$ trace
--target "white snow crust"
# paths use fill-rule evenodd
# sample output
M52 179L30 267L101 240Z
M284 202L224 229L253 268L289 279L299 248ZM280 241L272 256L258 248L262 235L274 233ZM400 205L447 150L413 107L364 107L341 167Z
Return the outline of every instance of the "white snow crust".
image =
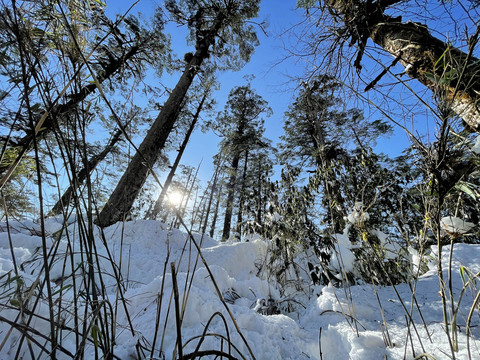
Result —
M202 245L202 253L222 294L236 294L228 306L257 360L300 359L346 360L411 359L423 353L431 354L436 359L449 359L450 350L444 327L436 264L439 255L433 251L431 258L431 269L419 278L417 283L401 284L394 287L352 286L349 291L331 286L310 286L296 292L286 292L266 273L260 270L260 265L266 262L270 242L257 237L252 242L220 243L197 234L194 239ZM186 284L191 285L181 330L183 343L192 338L201 335L207 322L215 312L220 311L226 320L232 342L248 360L252 357L220 300L204 263L196 257L197 251L184 233L178 230L169 231L164 224L156 221L134 221L105 228L105 243L95 229L95 242L104 273L103 277L108 293L107 299L118 312L117 317L115 355L121 359L136 358L135 346L140 338L151 345L162 288L160 324L167 322L163 350L166 360L173 357L177 334L173 307L167 312L172 291L172 279L169 262L175 262L181 300L185 292ZM11 240L17 264L23 264L20 274L27 287L42 279L41 270L41 237L32 230L39 229L35 223L11 223L10 234L6 232L6 223L0 224L0 277L13 270L10 245ZM465 332L466 319L478 289L474 286L466 289L460 303L457 304L463 285L460 268L465 267L473 274L480 271L480 245L454 244L452 256L452 271L453 297L458 310L457 322L459 350L456 354L457 359L468 359ZM84 260L78 242L78 229L73 221L62 234L58 233L62 225L57 219L50 219L45 223L50 235L47 242L48 249L58 246L58 261L53 264L51 274L53 290L59 290L54 280L72 271L70 261L62 262L62 256L69 251L66 236L68 232L76 264ZM14 330L6 337L11 328L7 323L0 321L0 338L6 339L0 351L0 359L12 359L21 334ZM290 300L295 306L293 312L265 316L255 308L259 299L270 299L279 302ZM123 279L122 285L135 334L130 333L124 307L116 301L118 286L110 275L114 271L108 256L113 257ZM473 359L480 358L480 345L477 340L480 335L479 316L476 311L472 319L470 346ZM338 233L336 239L344 264L352 263L349 239ZM63 348L75 352L75 334L66 330L61 336ZM217 316L209 325L209 332L226 335L224 323ZM220 339L209 335L200 349L220 349ZM14 321L19 311L0 306L0 317ZM48 322L37 319L30 324L43 334L49 334ZM54 295L56 300L62 294L63 303L74 297L73 291L66 289ZM44 299L35 311L48 318L48 303ZM94 345L87 343L85 359L95 359ZM447 245L440 256L447 269L450 249ZM68 326L73 325L68 308L61 315ZM198 342L192 341L185 348L184 353L192 352ZM304 268L305 260L301 252L297 256L298 265ZM25 341L22 357L29 358L29 351ZM408 318L405 308L415 323L407 326ZM387 328L384 324L379 302L383 310ZM305 284L308 280L305 272L301 273ZM58 352L58 359L70 358ZM413 289L416 294L416 303L412 297ZM242 358L234 350L232 356ZM447 270L443 275L448 279ZM385 339L388 335L390 344Z

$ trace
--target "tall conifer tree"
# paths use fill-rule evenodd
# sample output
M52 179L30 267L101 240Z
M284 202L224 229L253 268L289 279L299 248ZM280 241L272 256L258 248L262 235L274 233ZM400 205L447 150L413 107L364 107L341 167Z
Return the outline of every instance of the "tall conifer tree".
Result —
M111 225L128 214L137 196L160 153L178 117L182 103L194 78L202 68L203 63L211 57L213 63L217 59L224 60L223 68L238 68L248 60L258 42L255 32L252 25L246 24L246 20L256 16L259 10L259 0L240 1L236 0L225 1L213 0L199 2L194 0L181 0L177 1L170 0L165 3L173 18L180 24L188 25L190 30L190 39L195 45L195 52L186 54L185 58L187 62L184 71L179 80L144 139L102 211L99 215L98 221L101 226ZM215 65L222 66L217 62Z
M224 223L223 227L222 240L224 241L228 239L230 235L232 217L234 208L235 190L239 173L239 166L242 159L248 162L247 152L258 147L263 142L262 137L264 129L262 115L268 115L272 112L266 101L253 90L249 85L237 87L231 90L227 103L223 112L219 113L213 127L223 138L221 145L221 151L226 158L230 160L229 174L226 186L227 199L226 199Z

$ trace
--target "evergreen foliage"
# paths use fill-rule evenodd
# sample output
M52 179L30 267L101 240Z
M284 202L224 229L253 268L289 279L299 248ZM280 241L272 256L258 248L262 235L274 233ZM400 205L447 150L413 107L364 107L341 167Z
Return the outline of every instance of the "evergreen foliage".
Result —
M165 144L178 118L184 100L189 88L197 74L203 69L203 64L208 62L215 63L217 56L223 56L239 57L241 65L249 58L256 42L256 37L253 27L246 22L259 12L258 0L221 2L212 0L203 4L190 0L166 1L167 9L180 25L187 25L190 31L190 38L195 41L195 53L189 59L181 76L137 150L129 165L98 217L97 222L103 226L111 225L128 215L137 197ZM234 68L240 64L236 62L227 62Z
M249 158L264 154L262 158L266 158L265 153L269 147L268 141L263 137L264 129L264 120L262 116L268 116L272 113L266 101L252 89L249 84L231 89L224 111L219 113L215 121L208 124L213 130L223 138L220 144L220 152L225 162L230 163L228 171L228 181L226 185L226 199L224 223L222 240L226 241L230 236L231 224L235 200L235 190L238 185L240 189L237 209L240 227L243 220L244 204L250 191L248 184L250 178L256 174L252 173L252 164ZM270 172L267 161L259 172ZM258 161L253 169L258 172ZM243 160L243 174L240 164Z
M222 240L253 241L261 238L267 253L258 268L286 301L292 301L300 291L314 296L319 284L340 287L366 283L384 286L411 282L426 269L426 259L459 242L480 243L480 151L478 95L479 60L475 57L480 30L466 31L468 42L462 50L432 36L426 25L405 21L389 11L404 1L298 0L298 5L307 11L318 10L319 21L329 19L331 27L320 30L322 21L314 22L313 58L327 40L334 45L323 60L328 66L315 66L284 114L284 132L277 147L265 135L265 118L273 115L268 103L249 83L231 88L224 110L216 113L213 74L219 70L238 70L248 62L259 42L252 19L258 15L260 0L165 0L149 24L130 14L108 19L103 1L58 0L52 1L13 1L0 7L0 220L24 217L39 219L35 230L43 242L34 254L40 274L29 290L12 270L0 279L5 280L4 307L18 312L18 323L28 329L34 316L50 325L50 333L43 338L54 359L60 333L65 329L57 313L66 304L61 291L71 286L77 291L71 301L78 354L71 357L81 358L86 339L92 340L99 357L114 358L117 308L120 302L127 308L122 292L128 288L115 258L110 259L118 292L115 305L108 297L102 266L108 260L98 258L95 223L100 224L97 237L110 255L103 228L116 222L145 217L162 222L161 231L181 228L215 236ZM415 94L415 104L402 104L404 117L434 118L434 128L423 137L394 118L385 105L398 94L378 92L383 101L370 112L352 106L351 89L358 100L373 102L344 79L331 60L335 54L341 59L348 53L347 73L358 76L366 92L384 86L388 74ZM181 163L182 155L205 109L208 119L202 126L220 137L219 151L213 160L215 170L203 193L198 176L200 168ZM436 261L445 327L455 353L456 305L442 262ZM390 133L393 122L406 131L413 145L395 160L375 151L376 140ZM174 23L187 29L190 49L181 59L173 59L165 29L165 9ZM394 57L373 79L364 78L366 57L370 56L369 39ZM143 83L152 72L160 77L166 69L182 72L175 88L166 90ZM272 297L268 312L265 300L258 302L260 312L269 315L293 310L291 303L282 307ZM61 214L65 219L53 236L46 231L44 217ZM431 90L432 100L426 100L401 75L409 75ZM75 220L80 238L68 239L64 249L59 247L61 235ZM65 251L63 268L50 277L59 251ZM24 272L23 264L18 265L10 233L9 242L14 270ZM161 193L157 174L166 169L172 163ZM147 106L135 105L138 90L147 93ZM25 330L21 329L18 352L25 341L32 346ZM48 304L48 310L40 315L34 313L38 303ZM464 291L476 281L478 273L467 282L463 271ZM172 162L167 151L178 146L177 158ZM234 302L239 294L230 288L224 292ZM146 357L138 340L137 358ZM274 169L279 163L282 167L277 180ZM159 114L153 121L149 114L153 109ZM395 74L396 65L403 65L402 73ZM151 194L160 192L156 205ZM421 104L427 111L413 112ZM177 341L181 357L181 335ZM58 307L52 301L59 294ZM479 4L472 0L470 10ZM181 316L177 312L178 330Z
M0 60L0 75L3 79L0 100L0 141L1 145L0 187L12 187L17 181L10 178L22 175L24 181L32 178L35 168L22 164L31 160L36 142L42 175L47 181L56 182L53 172L62 167L62 159L68 163L68 179L71 183L68 195L54 207L54 213L60 212L78 192L79 188L100 162L113 154L120 144L121 137L133 128L141 116L145 121L145 115L132 106L129 110L127 98L123 101L121 112L113 101L107 102L110 109L105 111L105 93L118 96L130 86L142 80L148 66L161 73L165 67L169 43L163 32L163 21L157 17L151 29L132 16L119 18L114 24L105 14L105 4L73 1L53 2L13 2L11 6L2 5L0 12L0 46L2 56ZM87 141L86 134L91 127L114 132L109 143ZM31 208L31 204L18 202L16 212L21 212L23 205ZM16 192L25 193L21 187L16 187ZM24 173L26 168L30 169L31 173ZM119 127L113 130L115 122Z

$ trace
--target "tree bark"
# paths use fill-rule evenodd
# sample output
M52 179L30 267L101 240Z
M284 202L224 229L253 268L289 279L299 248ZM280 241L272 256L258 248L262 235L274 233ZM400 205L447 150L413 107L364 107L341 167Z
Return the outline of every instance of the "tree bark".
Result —
M441 92L450 104L452 110L459 116L473 129L478 132L480 131L480 109L478 105L480 98L480 61L469 53L465 53L432 36L425 25L409 22L405 23L390 21L375 24L371 29L370 36L375 43L379 45L396 58L399 57L401 63L409 76L416 79L435 92Z
M184 139L181 145L176 158L166 179L160 194L156 201L153 209L150 215L150 219L156 219L156 218L161 210L163 202L176 171L190 138L195 126L197 123L203 106L206 99L208 95L206 91L193 117L193 119L188 129Z
M158 158L159 152L163 148L176 120L177 120L181 104L192 81L197 72L196 67L203 63L203 58L196 56L191 60L176 86L138 149L138 150L130 162L128 167L99 215L98 222L101 226L107 226L121 220L124 216L128 214L134 202L148 175L149 170L153 167Z
M78 92L69 96L70 100L64 104L53 106L47 110L49 113L44 122L41 126L41 130L37 132L36 128L31 130L23 137L13 143L17 147L21 147L20 154L24 154L32 150L33 146L33 140L36 136L37 141L41 139L47 134L57 127L61 120L67 113L71 111L82 101L89 95L93 93L97 88L97 84L89 84L80 89ZM97 78L100 84L116 73L134 56L139 52L140 48L139 46L133 46L128 52L118 59L109 63L105 68L103 73L98 75ZM4 173L10 166L0 167L0 174ZM9 179L2 179L2 184Z
M223 184L221 183L220 187L217 193L217 195L215 209L210 230L209 234L210 238L214 239L213 238L215 231L217 221L218 217L219 207L220 203Z
M123 132L120 128L113 136L107 145L100 153L95 155L91 157L87 163L78 173L73 175L72 182L70 185L57 202L52 208L48 214L48 216L52 216L57 215L62 213L65 207L67 207L70 203L74 195L74 193L77 189L85 180L92 172L101 161L114 149L116 144L120 139L123 133Z
M243 217L244 195L245 190L247 173L248 167L248 160L249 152L250 151L246 150L245 155L243 171L242 178L241 186L239 194L239 200L237 218L236 232L238 235L238 239L240 242L241 238L242 227Z
M194 78L200 69L203 62L209 55L209 48L215 42L215 37L223 23L224 16L219 12L212 28L196 47L197 49L187 65L180 79L142 142L124 174L99 215L97 221L100 226L109 226L116 222L121 220L128 215L139 192L147 178L149 172L154 165L178 117L182 102Z
M257 224L261 224L262 220L262 207L265 206L266 201L262 201L263 196L263 180L262 167L260 161L258 164L259 167L257 171L258 171L258 175L257 182L258 188L257 190L258 192L256 200L255 218Z
M230 235L231 226L231 222L233 213L234 193L240 157L240 153L237 151L234 155L231 165L231 169L232 173L231 173L229 181L227 185L227 198L225 214L223 230L222 237L222 242L227 241Z
M357 43L360 50L354 63L357 68L361 67L360 62L368 37L393 56L405 67L405 72L412 78L416 79L440 96L450 104L450 108L470 126L476 132L480 132L480 108L478 104L480 100L480 62L471 53L478 40L480 29L469 39L470 51L466 53L454 47L431 35L426 25L412 22L403 23L401 17L393 17L385 14L385 9L402 1L400 0L379 0L375 1L343 0L324 0L331 14L337 21L341 19L345 25L345 29L351 38L351 44ZM371 83L366 89L371 88ZM375 78L374 83L379 80Z
M203 227L202 225L201 232L203 234L205 234L208 223L208 219L210 214L211 208L213 201L214 192L215 192L217 184L219 170L219 166L217 166L211 186L211 189L208 201L207 210L206 208L206 213L204 216Z

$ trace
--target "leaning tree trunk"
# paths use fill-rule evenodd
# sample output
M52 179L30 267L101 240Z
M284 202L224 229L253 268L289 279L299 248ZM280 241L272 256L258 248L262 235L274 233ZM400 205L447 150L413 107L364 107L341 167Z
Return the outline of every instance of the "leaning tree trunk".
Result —
M19 154L13 164L5 166L0 166L0 174L6 173L0 181L0 188L8 181L16 167L26 153L32 150L34 138L38 140L44 137L59 125L65 117L67 113L72 111L78 104L97 89L97 84L90 84L85 86L78 91L65 97L71 99L63 104L53 106L44 113L35 127L22 138L15 142L14 146L19 148ZM121 57L112 61L107 64L102 73L97 75L98 83L101 84L106 80L112 77L133 57L139 52L140 47L138 45L133 47Z
M138 149L138 150L130 162L128 167L100 214L97 220L98 224L102 226L107 226L123 219L130 211L137 196L146 180L149 172L152 168L157 160L160 153L178 117L182 102L194 78L199 71L203 62L209 55L209 48L214 43L216 34L222 25L224 18L220 12L211 29L208 35L201 39L201 43L196 46L197 50L188 63L181 77Z
M375 1L343 0L324 0L335 20L341 20L345 25L345 29L351 37L351 43L358 43L359 53L355 62L355 67L361 67L360 62L368 37L385 50L395 57L394 63L399 61L405 68L405 72L411 77L416 79L436 93L440 93L445 100L449 101L451 109L469 125L475 132L480 132L480 67L480 63L478 59L472 56L473 47L477 44L480 33L480 28L469 40L470 48L468 54L431 35L426 25L412 22L403 23L401 17L393 17L385 14L385 9L403 0L379 0ZM365 89L371 88L386 72L386 70Z
M100 153L93 156L87 162L85 167L80 170L77 174L73 174L72 182L70 185L57 202L52 208L48 214L48 216L52 216L56 215L61 214L71 201L73 199L74 193L77 189L93 171L97 166L115 147L116 143L120 140L123 130L119 129L114 135L111 139L107 145Z
M193 119L188 129L174 162L166 179L160 194L156 201L153 209L150 215L150 219L156 219L162 208L162 204L164 200L168 190L184 152L198 120L203 106L208 94L206 91L193 117Z
M440 91L450 104L452 110L459 116L475 131L480 132L480 109L479 105L480 97L480 63L478 59L451 46L431 35L426 26L411 22L406 23L392 22L377 23L371 30L371 36L372 40L398 59L405 68L407 74L436 92Z

